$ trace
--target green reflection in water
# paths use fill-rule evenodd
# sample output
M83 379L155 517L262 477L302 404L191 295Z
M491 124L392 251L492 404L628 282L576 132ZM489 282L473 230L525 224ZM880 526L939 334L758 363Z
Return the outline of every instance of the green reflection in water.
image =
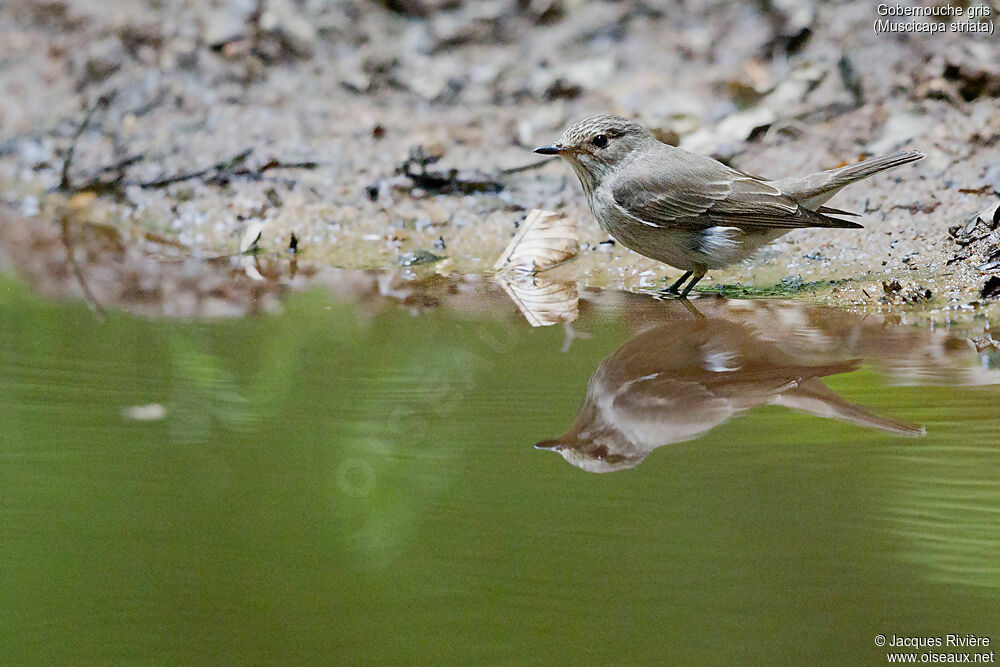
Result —
M533 329L502 317L433 311L416 318L401 307L367 315L313 293L293 297L284 315L217 323L150 321L113 313L99 322L82 306L43 303L14 283L0 282L0 605L0 646L9 662L363 662L367 661L532 662L865 662L879 660L873 635L971 632L1000 639L1000 608L996 599L1000 462L996 388L889 387L871 368L826 378L828 387L870 410L927 425L927 438L909 440L774 407L756 408L692 441L659 448L634 470L602 476L586 474L530 444L567 428L581 403L590 376L629 336L612 314L589 323L594 335L563 354L560 328ZM163 421L125 421L123 407L163 403Z

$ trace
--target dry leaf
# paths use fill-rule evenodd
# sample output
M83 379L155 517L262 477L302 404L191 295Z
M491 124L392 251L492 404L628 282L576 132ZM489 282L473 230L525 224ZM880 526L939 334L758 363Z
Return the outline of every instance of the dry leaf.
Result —
M579 316L577 286L575 282L549 280L540 276L514 272L504 272L495 276L497 281L511 298L531 325L536 327L574 321Z
M265 281L266 279L260 272L257 263L256 258L252 256L247 255L239 258L239 263L248 277L256 281Z
M240 254L252 251L257 250L257 244L262 234L264 227L264 223L259 221L250 221L247 225L241 237L239 248Z
M493 268L497 271L514 269L524 271L538 271L547 269L568 260L576 255L578 248L578 239L575 222L556 212L534 209L528 215L520 230L498 259Z

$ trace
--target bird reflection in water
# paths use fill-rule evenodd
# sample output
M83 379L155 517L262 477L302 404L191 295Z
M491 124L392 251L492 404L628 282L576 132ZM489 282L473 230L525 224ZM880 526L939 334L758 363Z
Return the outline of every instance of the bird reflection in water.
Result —
M802 355L775 341L796 337L789 327L783 327L779 318L767 317L767 337L744 316L733 317L724 300L713 300L708 318L687 300L681 301L688 313L646 297L619 295L628 302L617 305L633 319L662 322L646 326L609 357L603 360L590 380L585 400L569 430L558 438L537 443L536 448L558 451L569 463L591 472L611 472L637 466L656 447L697 438L742 412L761 405L778 405L904 436L923 436L924 428L874 414L843 399L823 384L821 378L857 369L860 361L816 360L813 349ZM574 222L551 212L534 210L497 262L494 277L533 327L562 323L567 329L566 350L574 338L587 335L572 331L571 324L581 313L574 265L566 262L576 254L577 238Z
M536 448L556 451L576 467L592 472L611 472L638 466L654 448L696 438L745 411L761 405L777 405L907 437L925 435L922 427L879 416L843 399L822 383L821 378L855 370L860 364L859 360L824 363L803 362L777 344L759 337L752 326L728 319L696 314L692 318L653 326L636 335L601 362L588 384L585 400L569 430L560 437L538 443Z

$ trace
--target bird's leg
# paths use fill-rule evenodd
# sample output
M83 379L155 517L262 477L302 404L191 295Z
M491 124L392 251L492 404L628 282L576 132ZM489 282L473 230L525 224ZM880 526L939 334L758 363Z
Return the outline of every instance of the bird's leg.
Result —
M707 266L702 264L696 264L696 266L693 277L683 290L680 295L681 298L686 298L688 294L692 289L704 276L707 271Z
M680 286L692 275L693 271L687 271L674 283L663 291L667 293L675 295L679 294Z
M707 317L696 308L692 302L685 298L679 299L678 300L690 313L695 319L707 319Z

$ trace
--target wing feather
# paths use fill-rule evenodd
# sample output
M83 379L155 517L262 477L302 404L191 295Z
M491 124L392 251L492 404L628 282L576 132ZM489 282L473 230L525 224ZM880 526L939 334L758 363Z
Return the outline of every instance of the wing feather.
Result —
M806 209L776 187L756 178L715 163L680 166L646 171L656 174L637 178L617 178L611 189L613 199L629 216L648 226L702 229L715 226L755 227L760 228L849 227L858 228L858 224Z

